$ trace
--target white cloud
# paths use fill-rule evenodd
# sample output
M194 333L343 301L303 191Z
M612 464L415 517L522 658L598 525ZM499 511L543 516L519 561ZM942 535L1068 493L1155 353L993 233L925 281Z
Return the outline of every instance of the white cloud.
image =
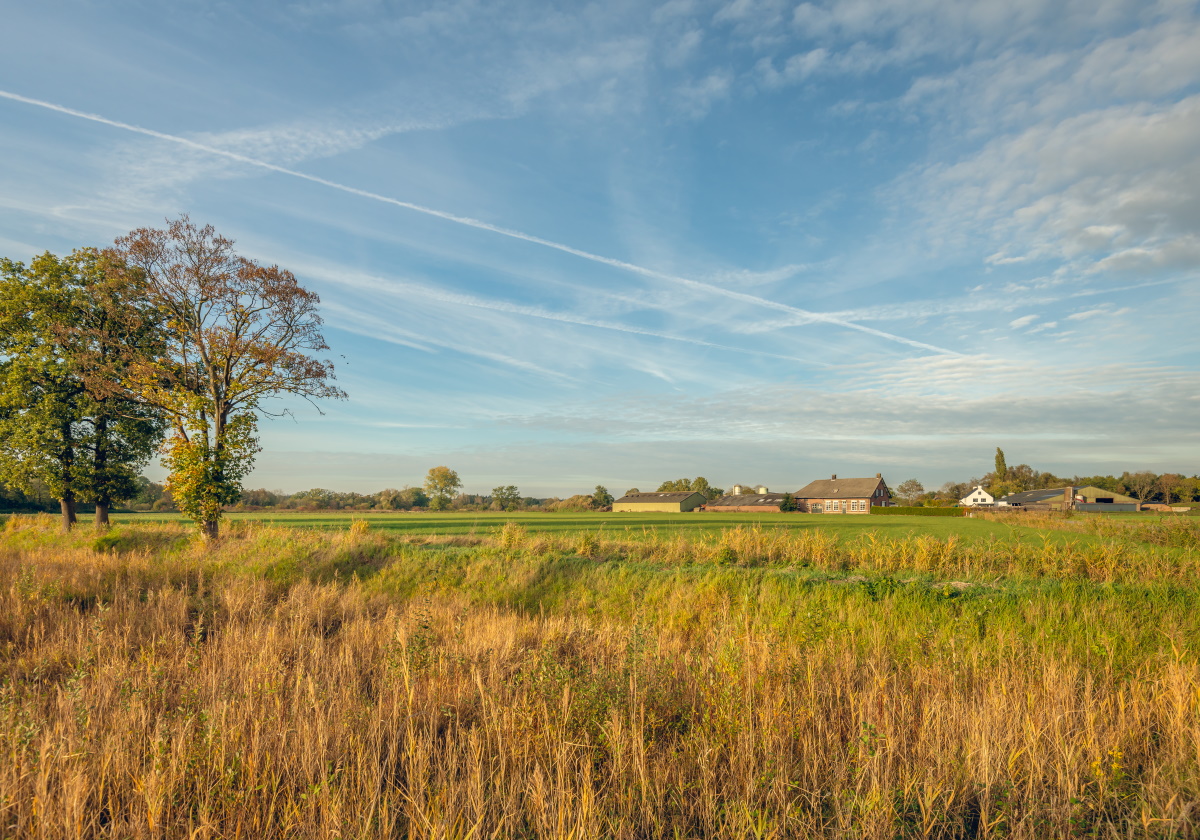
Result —
M689 117L695 119L705 116L714 104L729 97L733 76L727 71L715 71L701 79L685 83L675 90L679 108Z
M1015 329L1020 329L1030 325L1039 317L1034 314L1030 314L1015 319L1009 322L1009 326Z
M684 65L696 55L704 39L704 31L698 28L692 28L685 32L665 48L663 55L663 63L670 67L678 67Z
M1057 327L1058 325L1057 321L1048 321L1031 328L1028 332L1030 334L1034 334L1048 331Z
M1032 258L1074 259L1101 269L1131 270L1152 267L1200 267L1200 243L1195 234L1200 221L1200 95L1163 107L1140 104L1107 108L1043 124L990 141L980 152L950 166L934 165L918 174L926 209L945 233L978 234L1009 243L990 260L998 264Z
M990 452L997 440L1020 442L1021 460L1045 466L1073 459L1081 473L1089 463L1109 463L1119 448L1121 457L1147 458L1148 449L1129 446L1132 430L1172 437L1172 444L1154 457L1177 462L1181 447L1200 443L1191 396L1200 390L1200 374L1159 366L1098 362L1074 363L1070 356L1046 360L1013 361L984 356L934 357L842 368L832 387L781 384L723 391L706 397L686 396L576 403L510 418L510 423L530 429L616 435L628 446L638 441L712 441L717 427L723 452L761 443L809 451L835 452L856 462L885 454L911 466L918 451L940 463L953 465L956 452L972 447ZM1080 427L1079 416L1101 417L1104 421ZM870 423L846 424L845 417L872 418ZM612 416L623 418L618 428L612 427Z

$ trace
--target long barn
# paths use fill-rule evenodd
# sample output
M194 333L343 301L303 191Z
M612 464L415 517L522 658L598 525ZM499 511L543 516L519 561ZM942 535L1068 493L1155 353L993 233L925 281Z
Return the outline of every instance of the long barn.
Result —
M688 512L704 504L706 500L704 494L697 492L645 492L629 494L615 501L612 506L613 512Z
M705 510L711 512L758 512L779 511L785 494L781 493L753 493L751 494L732 494L721 497L710 502L705 506Z

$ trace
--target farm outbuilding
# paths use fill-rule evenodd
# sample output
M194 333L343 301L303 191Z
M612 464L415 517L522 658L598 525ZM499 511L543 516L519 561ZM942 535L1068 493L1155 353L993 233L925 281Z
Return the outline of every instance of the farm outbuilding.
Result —
M781 493L743 493L727 495L714 500L705 505L705 510L711 512L754 512L779 511L785 494Z
M690 512L706 502L706 496L698 492L646 492L629 494L613 502L612 508L613 512Z
M1138 499L1092 486L1079 487L1051 488L1009 494L997 501L997 506L1007 508L1021 508L1031 510L1055 510L1068 509L1090 512L1131 512L1140 510L1141 504Z

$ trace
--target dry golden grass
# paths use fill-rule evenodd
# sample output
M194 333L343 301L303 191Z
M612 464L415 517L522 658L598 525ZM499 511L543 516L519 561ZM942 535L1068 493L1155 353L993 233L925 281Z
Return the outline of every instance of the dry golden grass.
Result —
M927 587L900 589L887 577L815 584L782 622L763 605L775 596L760 588L751 607L734 590L758 570L718 565L771 554L764 536L737 532L712 542L658 541L663 556L707 557L712 575L666 584L616 564L584 559L617 551L596 538L533 536L512 528L486 539L391 541L360 525L343 534L295 534L247 526L208 555L172 527L129 529L117 540L59 539L28 518L9 523L0 553L0 838L756 837L1194 837L1200 818L1200 674L1187 617L1196 600L1152 599L1146 618L1177 623L1148 631L1148 647L1082 656L1074 633L1104 635L1108 606L1067 606L1034 591L977 607ZM474 584L427 580L416 597L396 596L386 581L431 558L460 569L498 562L531 579L555 551L625 581L634 610L563 607L587 592L586 580L541 610L518 609ZM955 546L914 544L902 550L876 545L875 572L923 555L940 572ZM697 607L684 621L679 606L637 607L640 597L665 584ZM845 550L808 536L806 562L848 566ZM271 546L281 555L308 557L288 572L250 562ZM360 578L331 577L346 556L358 557ZM1163 578L1178 581L1177 559Z

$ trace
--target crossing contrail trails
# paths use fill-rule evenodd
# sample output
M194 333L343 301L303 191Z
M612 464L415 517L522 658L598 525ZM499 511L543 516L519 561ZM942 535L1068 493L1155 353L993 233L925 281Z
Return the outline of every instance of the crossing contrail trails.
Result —
M447 221L555 250L630 273L679 285L734 300L798 316L806 322L830 324L912 347L944 355L962 355L954 351L870 327L832 315L807 310L738 291L667 273L597 254L530 234L469 217L454 214L361 189L178 136L107 118L103 116L1 90L0 97L172 143L265 170L293 177L340 191Z
M796 357L722 344L595 319L549 311L541 308L503 301L490 301L467 295L435 289L421 283L400 281L363 274L359 280L348 280L346 275L310 268L305 273L322 278L327 282L337 283L351 287L369 289L373 292L399 297L417 295L434 301L545 320L645 336L727 351L828 367L828 363L818 360L808 360Z

